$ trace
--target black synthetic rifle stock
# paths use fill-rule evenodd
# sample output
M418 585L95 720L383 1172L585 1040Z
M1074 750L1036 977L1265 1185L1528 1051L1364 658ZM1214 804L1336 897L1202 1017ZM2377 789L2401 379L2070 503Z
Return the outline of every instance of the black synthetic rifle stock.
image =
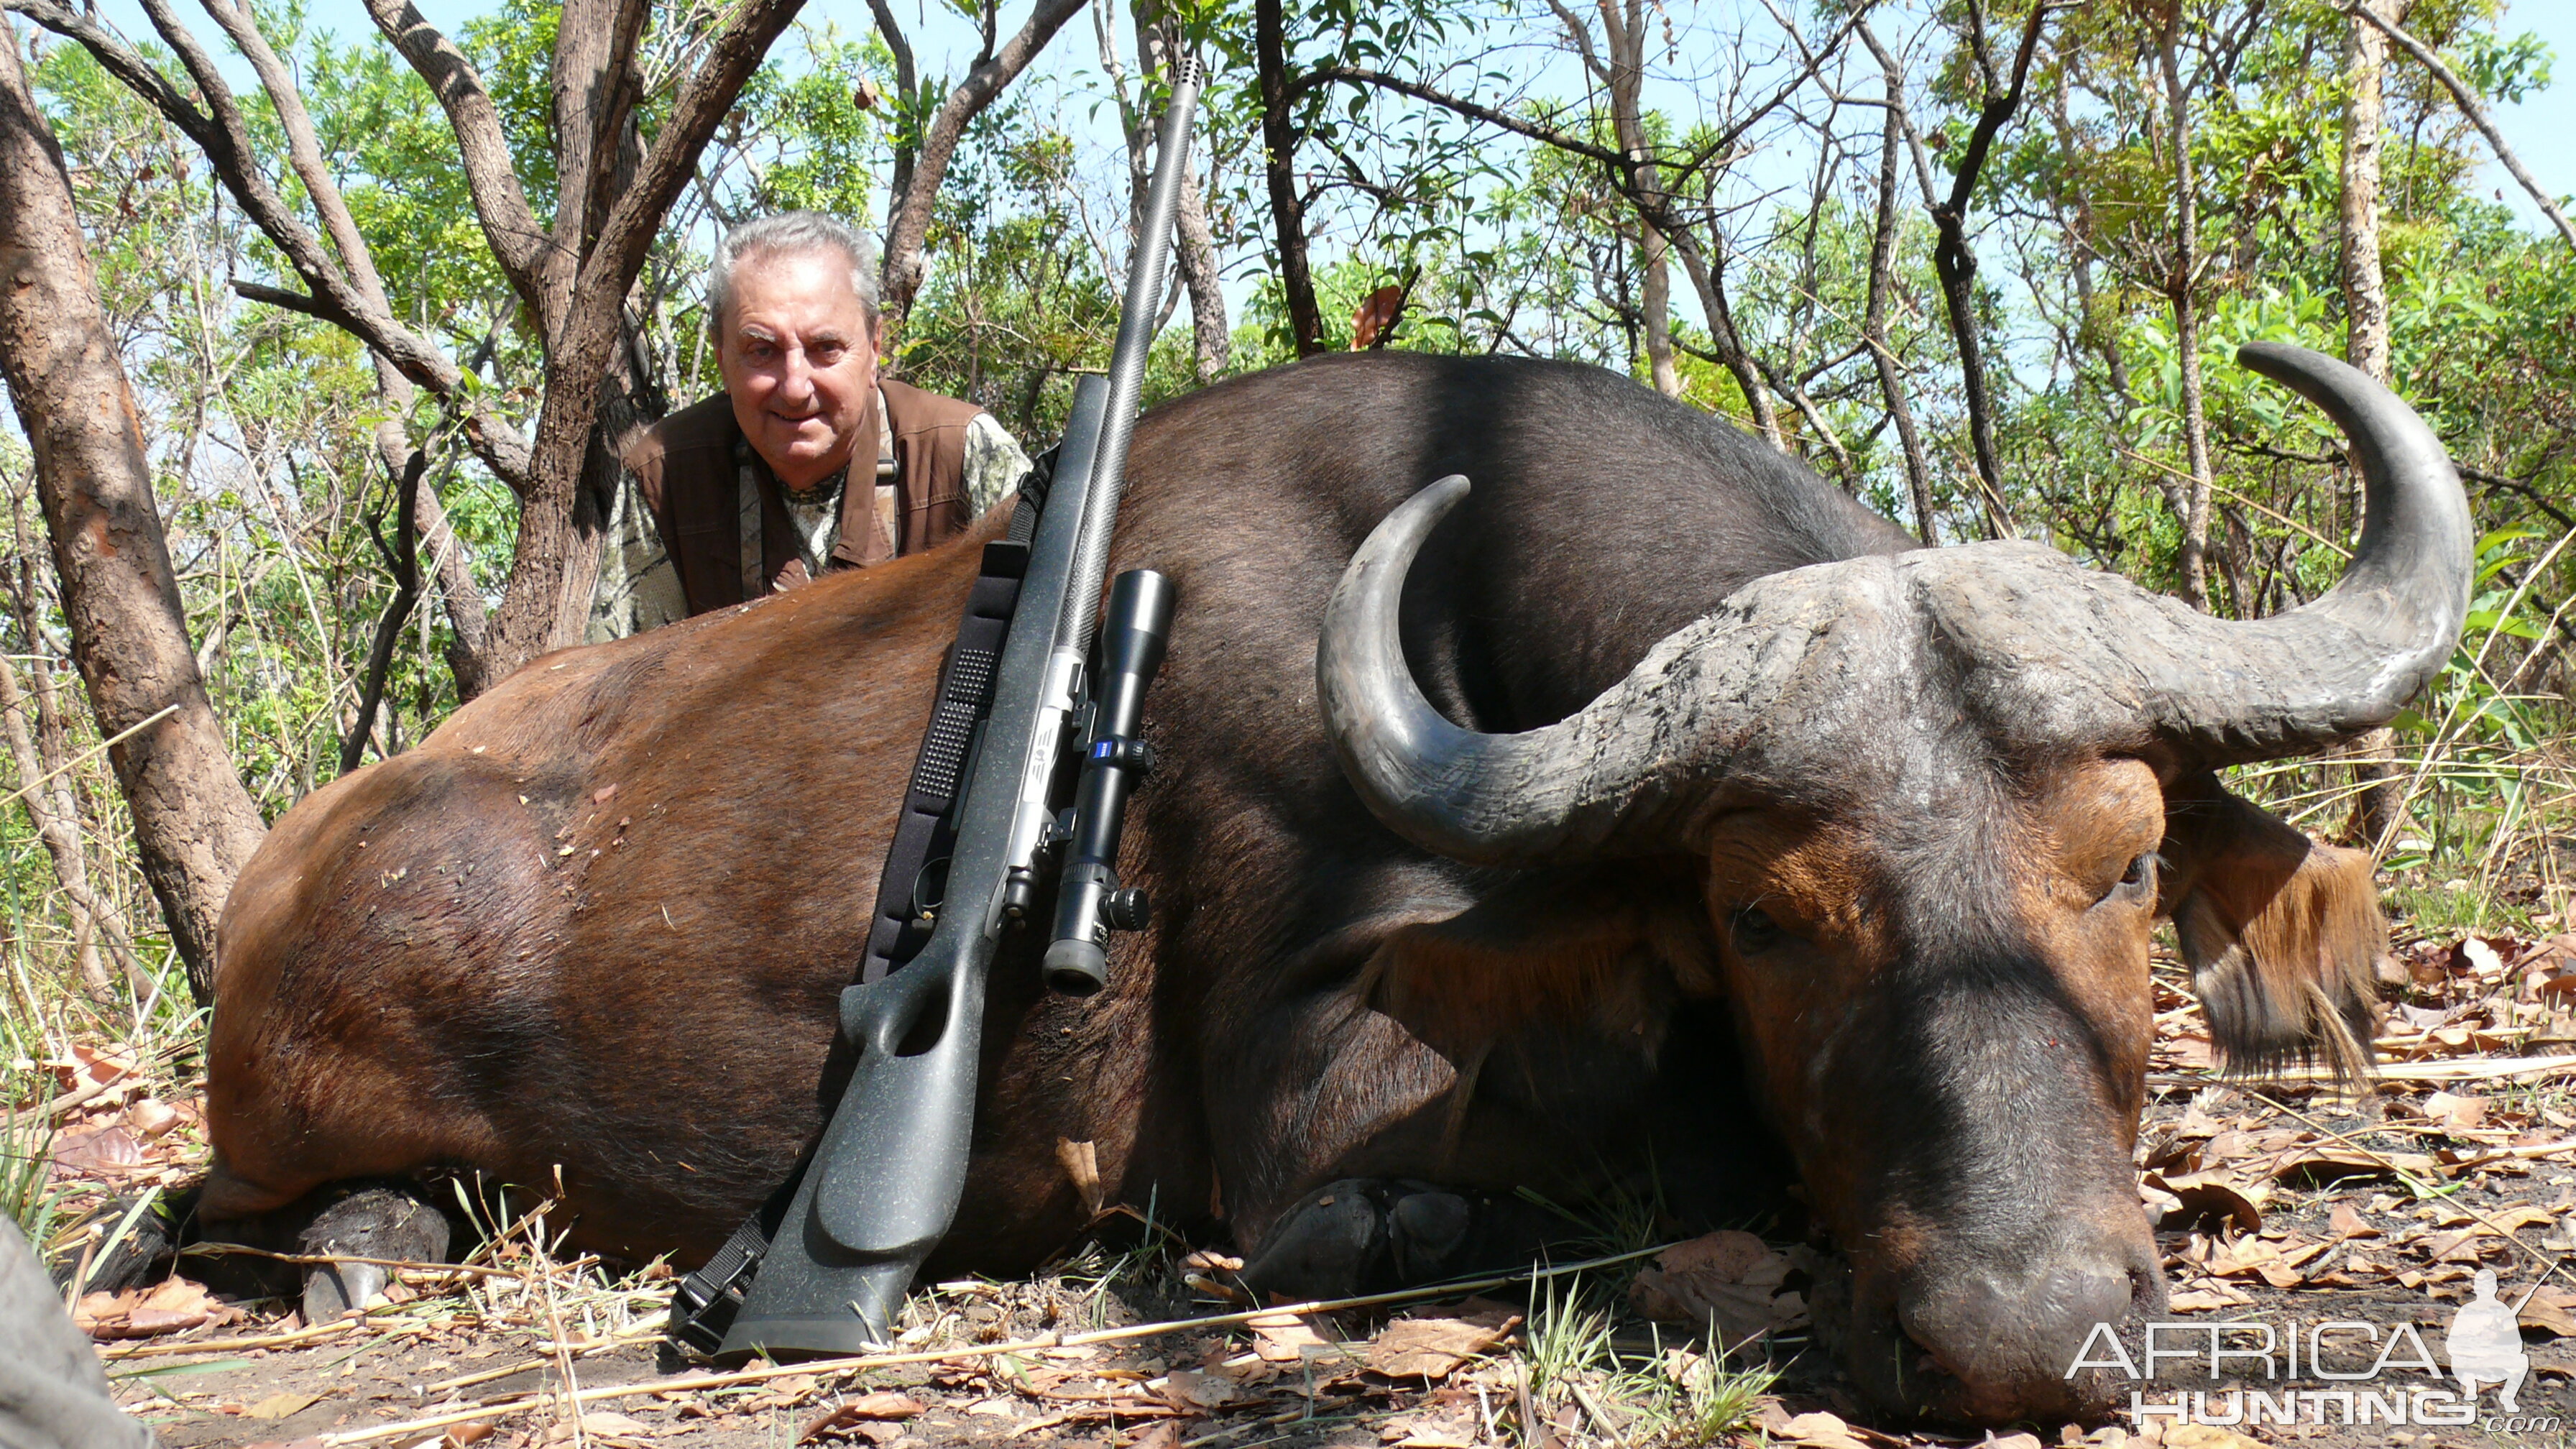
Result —
M1109 372L1081 378L996 671L992 699L955 816L957 832L936 925L919 954L878 981L850 987L840 997L840 1033L855 1052L854 1071L766 1249L745 1252L739 1272L755 1272L718 1352L800 1355L854 1353L886 1343L911 1278L952 1222L966 1174L988 974L1006 929L1031 915L1044 846L1056 832L1058 760L1070 728L1088 711L1083 679L1105 578L1128 443L1159 303L1202 73L1194 60L1176 65ZM1156 599L1168 619L1169 587L1148 573L1149 584L1121 577L1121 599L1143 589L1144 617L1129 620L1155 634L1151 647L1128 643L1123 657L1159 656L1162 625L1151 617ZM691 1295L686 1289L674 1304L674 1338L688 1339L681 1322ZM1153 667L1121 671L1139 691ZM1133 708L1119 728L1133 732Z

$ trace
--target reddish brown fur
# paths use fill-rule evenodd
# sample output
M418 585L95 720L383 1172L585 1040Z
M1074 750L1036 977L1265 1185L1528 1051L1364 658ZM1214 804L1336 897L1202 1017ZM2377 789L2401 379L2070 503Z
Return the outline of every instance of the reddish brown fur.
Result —
M2389 927L2377 901L2372 858L2365 852L2322 844L2229 793L2207 774L2184 778L2169 794L2167 907L2209 1018L2215 1043L2231 1069L2250 1071L2297 1061L2320 1061L2347 1077L2367 1072L2377 1022L2376 967L2388 954Z
M413 751L334 783L288 814L236 886L227 912L210 1053L210 1121L219 1158L205 1210L218 1217L265 1211L333 1179L459 1161L538 1183L560 1162L574 1191L625 1141L584 1140L576 1124L609 1129L613 1140L654 1123L673 1132L671 1203L663 1210L581 1201L588 1238L653 1251L708 1243L709 1223L675 1230L666 1208L697 1199L688 1174L775 1176L775 1152L728 1162L733 1123L669 1119L669 1083L696 1074L760 1076L744 1088L751 1116L806 1115L827 1045L834 978L819 964L847 960L864 940L864 907L954 609L976 554L947 551L614 644L548 656L474 702ZM619 962L614 979L587 978L565 963ZM621 1062L623 1076L584 1070L584 1062Z
M1730 940L1723 954L1726 985L1754 1054L1771 1116L1791 1140L1816 1203L1846 1242L1895 1231L1884 1243L1891 1272L1913 1263L1902 1243L1930 1241L1917 1227L1868 1221L1867 1156L1839 1149L1856 1135L1851 1116L1880 1116L1886 1105L1838 1090L1850 1077L1835 1064L1873 1051L1876 1035L1854 1008L1886 994L1886 976L1911 950L1889 908L1906 893L1871 819L1814 819L1754 808L1723 816L1713 836L1706 894L1710 915L1722 921L1757 906L1791 938L1796 968L1783 970L1752 960ZM2152 849L2163 828L2163 808L2153 772L2133 759L2083 765L2016 799L2010 830L2020 846L2000 861L2005 889L1990 906L2007 908L2014 926L2040 946L2073 1010L2111 1050L2104 1075L2082 1074L2106 1088L2089 1113L2095 1131L2125 1154L2134 1135L2152 1019L2145 958L2154 917L2151 894L2123 903L2108 898L2132 860Z

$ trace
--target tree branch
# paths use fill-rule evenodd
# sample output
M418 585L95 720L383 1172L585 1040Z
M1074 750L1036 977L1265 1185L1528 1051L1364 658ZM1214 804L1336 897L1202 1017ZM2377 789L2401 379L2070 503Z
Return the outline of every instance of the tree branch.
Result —
M171 81L104 27L49 0L0 0L0 7L22 14L84 46L110 73L151 104L204 151L219 180L311 289L316 304L327 304L347 321L333 320L394 364L405 377L468 414L468 433L477 454L509 487L525 491L531 454L521 434L478 399L463 394L463 373L436 347L366 300L325 254L318 239L292 211L253 162L249 131L229 88L209 58L163 0L144 0L146 11L185 66L209 109L203 112L190 105Z
M2434 52L2395 21L2377 13L2371 5L2342 4L2345 13L2367 20L2429 71L2447 89L2467 119L2484 138L2505 167L2572 248L2576 248L2576 228L2524 166L2514 151L2508 146L2484 102Z
M894 14L889 0L868 0L877 28L894 59L897 96L893 110L899 124L895 129L890 194L897 206L909 194L919 136L904 133L911 117L918 81L913 51Z
M396 594L378 621L361 689L356 720L341 744L339 771L344 776L359 768L380 707L394 650L418 596L417 513L433 441L414 453L397 482L397 549L393 550L392 568ZM379 531L378 545L385 547Z
M457 138L468 190L498 266L525 304L540 309L537 279L547 242L516 175L496 108L472 63L407 0L366 0L367 9L382 33L428 85L440 103Z
M882 308L889 321L899 327L919 289L926 266L921 252L926 240L932 205L953 153L966 127L1028 64L1088 0L1039 0L1023 27L996 51L979 58L934 115L916 157L912 182L887 232Z

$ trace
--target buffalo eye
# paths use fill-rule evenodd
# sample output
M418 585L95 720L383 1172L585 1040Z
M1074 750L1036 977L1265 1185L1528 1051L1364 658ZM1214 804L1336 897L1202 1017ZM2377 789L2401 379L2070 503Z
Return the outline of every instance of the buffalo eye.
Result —
M1730 924L1730 936L1735 949L1741 954L1758 954L1775 948L1789 939L1790 934L1765 911L1758 907L1745 907L1734 914Z
M2155 875L2156 857L2151 853L2144 853L2130 859L2117 883L2103 895L2105 899L2135 900L2151 889Z

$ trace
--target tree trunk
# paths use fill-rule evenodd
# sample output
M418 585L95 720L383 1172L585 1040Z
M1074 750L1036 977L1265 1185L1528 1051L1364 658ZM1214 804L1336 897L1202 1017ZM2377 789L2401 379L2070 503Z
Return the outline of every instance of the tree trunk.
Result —
M1295 176L1295 156L1299 141L1290 112L1291 96L1285 61L1284 23L1281 0L1255 0L1255 41L1267 188L1274 219L1279 271L1295 353L1301 358L1324 353L1323 325L1309 266L1303 204Z
M1175 258L1190 301L1193 335L1193 375L1202 386L1217 380L1230 365L1230 331L1222 289L1222 280L1198 171L1194 168L1184 173L1175 226ZM1140 65L1146 75L1168 78L1180 54L1178 29L1160 0L1140 0L1132 8ZM1136 196L1140 216L1143 197L1141 188ZM1138 124L1151 124L1142 114ZM1213 159L1213 147L1204 150Z
M59 152L30 96L13 36L0 50L0 319L0 367L34 452L37 496L48 527L74 650L103 736L115 738L166 709L173 711L108 751L134 819L143 871L164 911L198 1001L211 1001L217 926L229 887L265 833L260 815L239 781L196 665L161 525L138 419L100 304Z
M2347 86L2341 153L2340 272L2347 323L2347 361L2384 384L2391 381L2389 319L2381 262L2380 203L2385 38L2379 29L2357 14L2347 17L2343 54ZM2343 834L2352 843L2375 851L2393 839L2403 806L2403 791L2392 758L2396 743L2394 731L2383 726L2356 739L2349 746L2357 795ZM2364 498L2357 470L2348 469L2347 515L2357 530ZM2358 0L2383 15L2389 14L2388 0Z
M1641 269L1640 305L1644 322L1643 342L1653 387L1667 397L1680 398L1684 390L1678 371L1670 327L1670 293L1668 245L1659 231L1641 218L1639 222Z
M1938 546L1939 537L1927 459L1905 394L1902 373L1887 342L1886 318L1891 296L1898 225L1896 199L1904 136L1903 75L1891 60L1883 64L1886 102L1863 337L1872 357L1882 397L1898 434L1917 523L1917 535L1926 546Z
M1608 56L1607 76L1615 138L1624 155L1639 167L1639 184L1660 190L1651 168L1641 104L1643 50L1646 25L1643 0L1602 0L1598 7L1604 22ZM1640 304L1644 346L1654 387L1666 397L1679 397L1682 391L1671 340L1668 247L1665 237L1641 216L1639 220L1641 275Z
M113 1001L113 984L101 959L101 947L113 956L139 1001L149 994L151 983L134 952L130 930L115 905L92 890L77 813L70 793L43 782L49 772L59 769L63 752L53 740L41 753L26 721L30 701L18 686L15 670L5 655L0 655L0 723L22 783L19 798L48 853L78 933L77 967L85 994L102 1006ZM48 715L39 724L60 724Z
M2181 561L2184 600L2205 613L2208 608L2207 566L2208 518L2214 481L2208 448L2196 298L2198 268L2196 172L2192 157L2188 90L2181 77L2177 55L2181 8L2177 3L2160 41L2159 57L2170 114L2170 142L2177 200L2176 242L2166 288L2174 315L2188 481L2177 492L2183 526Z

